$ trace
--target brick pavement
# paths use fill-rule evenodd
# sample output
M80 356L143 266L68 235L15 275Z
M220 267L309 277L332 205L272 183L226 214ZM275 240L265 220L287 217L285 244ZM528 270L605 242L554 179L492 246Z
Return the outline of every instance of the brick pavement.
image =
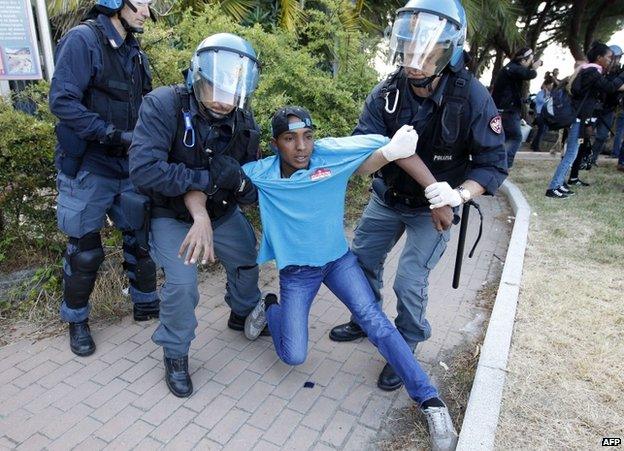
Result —
M348 313L326 288L322 288L311 310L309 357L303 365L291 368L279 361L268 337L250 343L239 333L226 328L228 310L223 301L224 273L217 272L200 284L201 301L197 309L199 325L189 358L195 390L192 397L182 401L170 394L163 380L162 351L149 340L155 323L134 323L129 316L117 324L92 330L98 349L94 355L86 358L75 357L69 350L66 335L34 342L22 341L0 349L0 449L143 449L163 448L178 450L195 448L236 450L307 449L355 449L374 448L387 416L411 403L404 390L388 393L377 389L376 380L383 363L373 346L366 340L339 344L328 340L327 333L331 327L348 319ZM440 372L439 363L466 341L474 340L480 324L490 314L477 303L477 291L500 272L509 237L508 208L505 198L498 197L481 200L485 216L484 235L474 259L465 261L459 291L451 288L457 229L442 260L432 273L428 314L433 330L433 337L418 349L418 357L428 371ZM385 273L385 308L390 317L396 316L391 285L402 246L401 241L389 256ZM277 288L276 272L270 265L260 271L264 288ZM477 215L473 213L472 226L466 244L466 253L477 235ZM303 388L305 381L315 382L314 388Z

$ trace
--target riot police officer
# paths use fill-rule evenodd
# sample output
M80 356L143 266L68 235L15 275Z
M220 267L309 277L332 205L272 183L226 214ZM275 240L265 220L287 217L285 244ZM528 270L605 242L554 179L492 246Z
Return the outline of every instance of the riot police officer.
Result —
M384 260L388 253L405 232L407 239L399 261L394 287L397 298L396 326L412 349L430 337L431 329L426 317L428 276L439 260L447 245L452 214L451 209L482 193L493 194L507 175L506 157L501 119L489 93L477 79L465 69L463 47L466 30L466 16L459 0L411 0L397 12L390 39L391 61L400 65L399 69L375 87L368 97L353 134L375 133L391 137L404 124L413 125L419 134L417 153L431 171L438 182L426 188L418 185L411 176L410 158L388 164L373 178L373 193L356 229L352 247L380 303ZM354 320L331 329L330 338L335 341L349 341L365 336ZM378 379L378 386L385 390L395 390L401 386L401 381L390 366L386 364Z
M56 54L56 67L49 94L50 110L60 119L56 129L58 141L56 156L58 196L57 207L58 226L69 238L63 266L64 287L60 315L63 320L69 322L70 346L74 353L81 356L91 355L96 349L87 323L90 307L88 301L94 286L98 269L104 259L100 231L108 215L123 233L124 266L130 281L129 292L134 305L134 318L138 321L158 317L158 300L156 290L155 266L148 254L140 249L130 227L121 212L120 195L133 189L129 179L127 153L143 96L151 90L151 77L146 58L134 35L143 31L144 22L150 17L149 0L98 0L90 14L91 19L70 30L59 43Z
M186 84L159 88L146 97L141 108L130 155L130 172L133 182L152 198L151 253L164 270L166 281L161 290L161 306L160 323L152 338L155 343L163 347L167 386L175 396L189 397L193 389L188 370L188 353L197 323L194 311L199 299L194 248L186 252L185 245L196 233L204 237L199 243L211 248L204 256L214 253L225 267L227 278L225 301L231 308L228 327L243 331L245 319L260 299L255 233L252 227L236 204L254 203L258 193L242 171L240 164L258 159L259 131L248 105L258 81L259 63L251 44L237 35L221 33L204 39L196 49L186 76ZM201 191L207 195L206 208L209 217L187 208L184 195L192 191Z

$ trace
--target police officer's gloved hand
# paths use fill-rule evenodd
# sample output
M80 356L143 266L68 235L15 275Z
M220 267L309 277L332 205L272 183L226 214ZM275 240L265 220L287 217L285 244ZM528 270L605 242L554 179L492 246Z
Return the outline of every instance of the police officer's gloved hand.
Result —
M244 175L238 161L232 157L227 155L218 155L211 159L209 170L212 188L233 191L239 190L241 187Z
M439 208L447 205L452 207L456 207L462 204L462 199L458 191L453 189L447 182L436 182L426 187L425 191L425 195L429 201L431 209Z
M132 141L133 133L132 131L123 131L116 129L114 126L110 125L107 129L105 138L100 141L103 144L114 146L123 146L126 150L129 148Z
M257 189L249 177L243 173L242 183L238 191L236 191L235 196L239 204L246 205L252 204L256 202L258 198Z
M418 134L411 125L403 125L395 134L389 143L379 149L386 160L390 161L410 157L415 153L418 141Z

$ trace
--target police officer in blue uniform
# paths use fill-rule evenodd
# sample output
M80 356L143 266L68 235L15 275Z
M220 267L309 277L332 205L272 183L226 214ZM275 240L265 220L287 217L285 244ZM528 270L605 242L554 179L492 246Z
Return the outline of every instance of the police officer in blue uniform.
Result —
M543 63L540 59L535 59L532 49L525 47L516 51L513 58L500 72L495 81L492 92L493 99L501 114L503 126L506 138L505 143L509 168L511 168L514 158L522 143L521 121L522 97L522 86L524 82L537 77L536 69Z
M98 269L105 258L99 233L108 215L123 233L124 264L130 283L129 292L134 305L134 318L139 321L158 317L159 301L157 297L155 267L147 252L139 247L133 232L121 211L120 196L133 189L129 179L127 153L143 96L151 90L151 78L146 56L141 50L134 35L143 31L144 22L150 18L149 0L98 0L89 15L90 19L69 31L61 40L56 51L56 67L49 94L50 110L60 119L56 129L58 144L56 149L57 183L58 190L57 209L58 226L69 238L64 260L64 289L60 317L69 323L70 346L75 355L86 356L96 351L88 323L90 307L88 300L93 289Z
M352 247L380 302L384 261L388 253L405 232L408 238L401 255L393 288L396 294L398 315L394 323L412 349L430 337L431 329L426 317L428 277L446 248L453 214L451 209L483 193L493 194L507 176L507 167L501 118L486 88L465 67L463 49L466 30L466 16L459 0L411 0L397 12L390 41L391 60L400 66L398 70L374 88L367 99L354 134L377 133L391 137L404 124L412 124L419 134L417 153L438 181L426 188L418 185L411 176L410 159L388 164L373 178L373 193L356 229ZM349 341L365 336L362 330L353 320L332 329L329 337L335 341ZM387 363L378 379L378 386L385 390L395 390L401 386L401 380Z
M186 84L158 88L146 97L141 108L130 154L130 172L132 181L152 198L151 253L164 270L166 281L161 290L160 324L151 338L164 349L165 380L172 393L179 397L191 396L193 389L188 370L188 353L197 323L194 311L199 299L195 261L193 244L188 252L181 246L197 234L212 235L199 243L208 245L224 266L227 274L225 301L231 308L228 327L243 331L245 318L260 300L255 233L252 227L240 210L237 204L249 204L257 201L257 192L239 165L259 158L259 130L248 105L258 81L259 63L250 43L236 35L221 33L206 38L196 49L186 76ZM207 194L206 207L209 219L186 208L185 194L198 190Z

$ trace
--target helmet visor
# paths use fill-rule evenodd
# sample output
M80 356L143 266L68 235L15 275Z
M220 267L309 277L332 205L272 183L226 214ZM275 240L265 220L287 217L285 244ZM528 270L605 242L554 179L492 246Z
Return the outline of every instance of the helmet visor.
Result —
M235 107L244 108L248 105L252 95L257 86L259 74L259 66L256 60L248 56L223 49L209 49L199 52L194 58L193 85L195 95L199 101L205 104L212 102L216 102Z
M399 14L394 23L390 40L390 63L419 70L427 76L433 76L438 74L447 66L451 59L456 46L461 41L462 33L461 28L453 22L445 18L429 13L418 11L406 11Z
M148 5L151 10L158 16L164 16L170 13L175 5L175 0L130 0L137 4L144 4Z

